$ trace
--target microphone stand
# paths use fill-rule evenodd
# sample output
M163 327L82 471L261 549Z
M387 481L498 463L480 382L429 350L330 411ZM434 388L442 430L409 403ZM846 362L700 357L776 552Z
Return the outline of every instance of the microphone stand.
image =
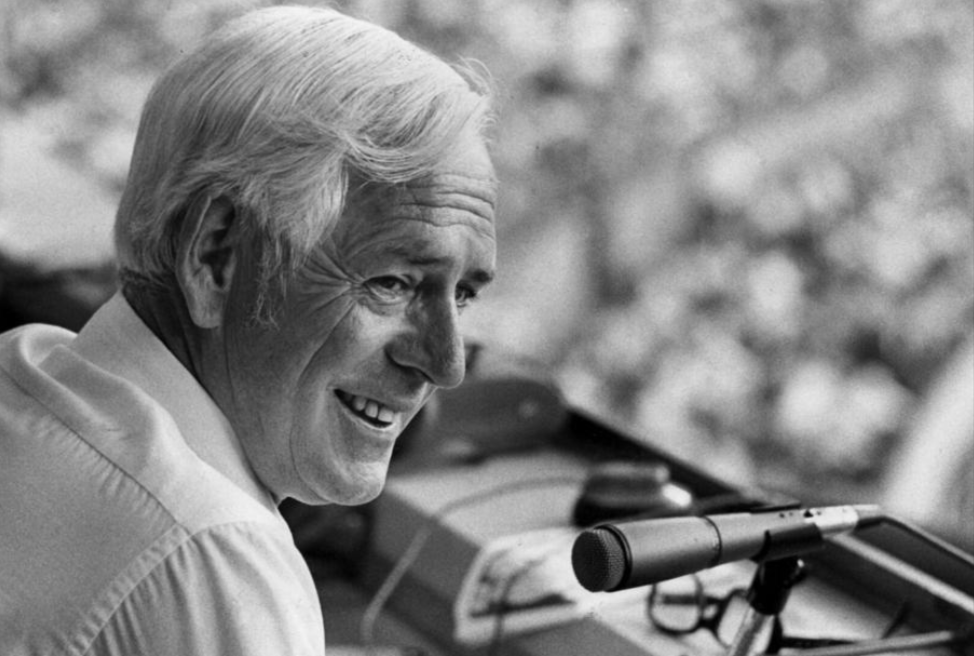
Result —
M804 570L804 563L797 556L788 556L779 559L766 561L760 564L747 592L748 608L736 635L727 652L727 656L748 656L753 653L756 644L772 631L775 618L784 608L792 587L800 580Z

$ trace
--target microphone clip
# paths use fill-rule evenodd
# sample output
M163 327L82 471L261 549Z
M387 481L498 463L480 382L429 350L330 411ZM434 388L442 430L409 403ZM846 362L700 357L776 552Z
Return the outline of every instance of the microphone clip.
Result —
M801 555L822 549L825 545L826 540L818 526L813 523L771 528L766 533L764 546L751 560L756 563L763 563Z

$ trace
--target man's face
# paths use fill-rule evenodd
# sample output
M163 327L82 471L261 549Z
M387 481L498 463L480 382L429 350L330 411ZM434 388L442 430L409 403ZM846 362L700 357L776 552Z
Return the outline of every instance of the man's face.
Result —
M223 405L259 478L277 496L294 496L306 502L361 503L380 493L395 440L437 387L454 387L462 381L465 363L458 321L461 310L493 276L495 256L493 168L480 138L469 137L433 176L398 188L377 188L351 194L346 212L306 265L288 285L273 327L256 327L247 316L253 306L253 267L239 267L224 325L229 398Z

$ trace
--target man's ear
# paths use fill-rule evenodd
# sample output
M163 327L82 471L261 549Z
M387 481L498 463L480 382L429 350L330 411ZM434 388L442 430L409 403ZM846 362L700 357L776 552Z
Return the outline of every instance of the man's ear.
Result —
M233 205L226 197L212 198L202 195L191 203L180 227L177 255L176 275L192 320L199 328L214 328L221 325L233 278L234 271L239 261L239 226L235 225L236 217Z

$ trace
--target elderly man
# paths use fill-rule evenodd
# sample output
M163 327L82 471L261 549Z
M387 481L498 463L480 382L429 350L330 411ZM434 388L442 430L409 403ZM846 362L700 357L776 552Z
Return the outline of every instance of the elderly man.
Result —
M247 14L227 25L165 73L147 99L115 228L122 292L100 309L78 335L50 326L28 326L0 336L0 652L8 656L52 654L293 656L324 653L324 632L314 584L276 507L287 496L309 503L361 504L380 493L395 439L436 388L458 385L465 369L457 316L494 274L494 180L483 134L488 118L483 84L381 28L320 8L272 8Z

